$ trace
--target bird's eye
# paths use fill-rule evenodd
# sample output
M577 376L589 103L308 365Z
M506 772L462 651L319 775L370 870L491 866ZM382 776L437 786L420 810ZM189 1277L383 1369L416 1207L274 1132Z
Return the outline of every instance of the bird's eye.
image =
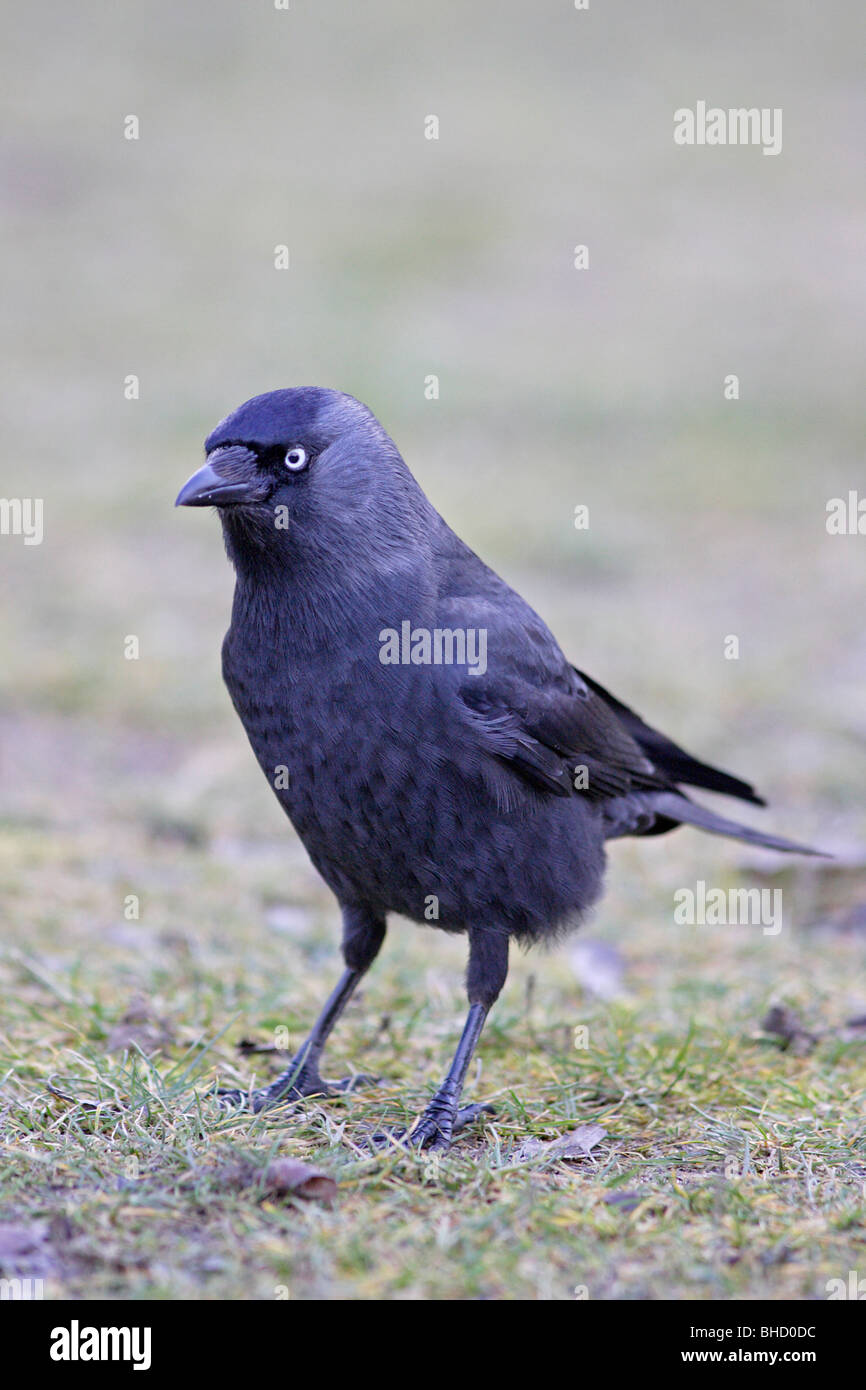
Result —
M293 446L287 450L285 457L285 465L290 471L297 472L303 470L306 466L308 462L308 455L305 449L300 446Z

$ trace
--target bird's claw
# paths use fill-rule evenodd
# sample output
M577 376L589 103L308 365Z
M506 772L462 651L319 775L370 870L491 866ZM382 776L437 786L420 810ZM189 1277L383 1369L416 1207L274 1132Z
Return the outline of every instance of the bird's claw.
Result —
M280 1084L280 1078L269 1087L246 1091L235 1088L220 1088L216 1093L219 1103L226 1108L257 1113L273 1107L294 1104L306 1098L327 1098L349 1093L362 1086L376 1083L378 1078L364 1074L358 1074L333 1082L327 1082L317 1073L302 1072L290 1085Z
M325 1098L336 1093L320 1078L317 1084L311 1080L309 1085L291 1085L275 1092L271 1087L256 1088L244 1091L237 1088L219 1088L216 1093L218 1101L223 1108L242 1112L257 1113L269 1108L294 1104L306 1098L315 1097Z
M495 1108L488 1104L472 1104L461 1108L433 1101L409 1130L399 1127L386 1132L376 1132L370 1137L369 1144L375 1149L382 1149L395 1145L405 1148L413 1148L431 1152L444 1152L449 1149L453 1138L481 1114L495 1114Z
M452 1132L456 1135L482 1114L495 1115L497 1109L490 1103L475 1103L458 1109L456 1114Z
M376 1075L360 1073L330 1083L331 1091L344 1094L353 1092L361 1088L379 1085L382 1078Z

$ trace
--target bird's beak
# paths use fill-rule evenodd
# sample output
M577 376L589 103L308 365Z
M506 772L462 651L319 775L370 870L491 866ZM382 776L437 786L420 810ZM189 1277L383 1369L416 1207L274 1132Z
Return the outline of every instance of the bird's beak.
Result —
M250 450L237 446L230 446L213 450L202 467L189 478L180 491L176 499L175 506L225 506L260 500L255 471L256 457Z

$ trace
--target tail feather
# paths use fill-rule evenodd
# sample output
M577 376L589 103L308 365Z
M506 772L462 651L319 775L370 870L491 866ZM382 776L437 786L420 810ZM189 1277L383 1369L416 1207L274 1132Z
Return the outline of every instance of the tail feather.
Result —
M665 735L647 724L638 714L620 701L585 672L577 671L581 678L616 714L631 735L654 764L670 781L717 792L761 806L766 804L750 784L722 770L705 763L694 757Z
M703 805L698 804L675 792L660 792L652 795L651 801L652 809L661 816L680 823L689 824L708 832L765 848L817 857L831 858L826 853L817 849L737 823L719 815Z

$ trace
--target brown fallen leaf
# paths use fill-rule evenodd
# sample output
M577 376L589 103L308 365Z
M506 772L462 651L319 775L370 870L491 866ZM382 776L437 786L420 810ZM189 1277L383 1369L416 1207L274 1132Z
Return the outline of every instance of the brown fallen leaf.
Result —
M236 1050L245 1056L274 1054L282 1050L272 1043L260 1042L253 1038L246 1037L237 1041L235 1045Z
M4 1278L17 1277L43 1278L56 1274L58 1267L50 1242L48 1224L43 1222L35 1222L28 1225L9 1223L0 1223L0 1273Z
M818 1040L818 1035L807 1029L789 1006L779 1004L771 1007L761 1024L763 1031L774 1035L782 1040L785 1049L789 1048L799 1055L804 1055L812 1050Z
M601 1125L590 1124L578 1127L574 1130L552 1141L544 1141L532 1138L526 1140L511 1156L512 1162L525 1162L531 1159L541 1157L552 1160L578 1160L587 1157L595 1146L606 1136L607 1132Z
M147 1054L158 1050L173 1041L173 1034L169 1025L154 1013L148 1000L141 996L134 996L121 1018L111 1031L105 1044L106 1052L118 1052L137 1047Z
M337 1182L325 1172L299 1160L284 1157L271 1160L263 1169L248 1161L224 1164L210 1171L223 1187L241 1189L258 1188L260 1196L282 1196L331 1202L337 1194Z
M47 1227L45 1223L34 1223L30 1225L5 1224L0 1224L0 1259L29 1255L41 1249L47 1237Z
M603 1200L605 1204L629 1214L638 1208L646 1198L646 1193L627 1191L619 1191L606 1194Z
M262 1178L263 1186L272 1193L293 1195L306 1199L312 1199L330 1202L336 1197L337 1185L334 1179L324 1172L299 1160L288 1158L278 1158L271 1161L266 1167Z

